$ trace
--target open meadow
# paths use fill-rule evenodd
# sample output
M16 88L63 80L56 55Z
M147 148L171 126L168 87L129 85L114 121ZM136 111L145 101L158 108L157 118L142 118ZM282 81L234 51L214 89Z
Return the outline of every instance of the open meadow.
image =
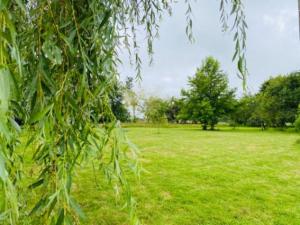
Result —
M223 128L218 131L201 131L199 127L183 126L176 128L163 128L159 129L155 128L137 127L125 128L127 135L140 148L140 160L146 172L142 173L140 181L133 181L132 185L133 193L138 204L137 211L142 224L155 225L224 225L245 224L269 225L273 224L282 225L300 224L300 150L299 137L296 133L285 131L262 131L257 128ZM75 194L87 217L85 224L93 225L104 224L117 225L128 224L128 216L127 212L116 206L113 191L101 181L100 187L95 185L92 178L93 172L91 164L83 166L76 178L75 185Z

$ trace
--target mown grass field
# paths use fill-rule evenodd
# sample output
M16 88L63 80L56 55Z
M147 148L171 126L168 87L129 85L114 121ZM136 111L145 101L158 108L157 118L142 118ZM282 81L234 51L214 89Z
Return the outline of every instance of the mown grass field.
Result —
M137 181L131 176L133 193L138 204L137 212L142 224L151 225L238 225L255 225L295 225L300 223L300 135L292 132L276 131L264 131L254 128L223 128L218 131L202 131L196 126L186 126L167 128L159 128L159 134L157 128L137 127L126 127L125 130L128 136L140 149L140 160L143 167L147 172L142 173L140 181ZM77 174L73 190L87 217L83 224L92 225L123 225L128 224L128 215L126 211L121 209L121 205L116 203L112 189L99 175L97 187L92 167L89 162Z

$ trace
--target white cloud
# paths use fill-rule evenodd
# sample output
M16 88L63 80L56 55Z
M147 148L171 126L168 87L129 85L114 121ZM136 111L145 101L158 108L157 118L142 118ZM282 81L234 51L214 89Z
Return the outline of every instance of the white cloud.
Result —
M163 77L162 80L167 83L171 83L172 82L172 78L170 77Z
M265 14L263 15L263 19L264 25L271 27L271 28L280 33L283 33L296 30L295 29L295 27L293 27L294 22L297 17L297 12L296 10L280 9L282 10L277 10L275 11L271 14Z

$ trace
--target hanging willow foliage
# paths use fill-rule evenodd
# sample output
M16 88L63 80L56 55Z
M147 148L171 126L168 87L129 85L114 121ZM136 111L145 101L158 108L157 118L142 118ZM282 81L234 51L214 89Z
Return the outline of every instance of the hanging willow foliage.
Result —
M244 6L241 0L220 0L220 20L222 25L223 31L227 31L229 27L228 22L229 16L231 16L233 23L231 30L234 31L234 36L233 40L235 43L235 49L234 54L232 60L237 62L238 76L242 81L244 91L246 91L246 84L248 72L246 62L246 40L247 38L246 31L248 27L246 21L246 17L244 11ZM227 12L228 8L230 11L230 13ZM228 5L229 1L232 4Z
M134 202L130 194L130 189L124 175L124 165L128 165L138 175L139 169L136 154L136 148L127 139L123 133L111 110L108 96L118 78L117 67L119 62L118 53L120 49L127 49L128 53L135 63L138 77L140 75L141 63L137 38L137 29L145 29L149 55L153 53L152 43L158 32L160 19L166 12L171 13L171 1L161 0L130 1L110 0L1 0L0 5L0 170L0 220L5 224L25 224L21 219L27 216L27 224L78 224L84 216L77 202L72 196L72 179L79 165L92 156L109 180L122 187L127 198L127 205L130 210L131 222L138 223L134 210ZM22 132L20 123L32 134L27 144L32 149L25 154L32 154L33 165L39 171L35 181L28 186L24 186L22 171L24 164L24 154L19 152L17 148ZM232 1L232 14L236 15L236 21L233 25L236 29L235 41L243 43L237 44L236 53L240 67L240 57L244 63L243 49L245 40L243 7L240 1ZM38 196L34 206L27 215L26 193L28 189ZM191 4L187 1L187 35L192 40ZM221 0L222 17L225 21L224 0ZM240 71L244 71L243 64Z

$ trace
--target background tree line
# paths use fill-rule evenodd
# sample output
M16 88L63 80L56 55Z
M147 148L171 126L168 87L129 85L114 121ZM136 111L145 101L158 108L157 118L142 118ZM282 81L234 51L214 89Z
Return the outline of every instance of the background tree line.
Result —
M200 68L197 69L194 76L188 78L189 87L185 90L181 90L181 96L177 98L164 99L152 96L142 101L141 98L134 98L141 102L137 104L144 115L146 121L153 123L161 123L165 122L174 123L197 123L201 124L204 130L208 129L214 129L216 124L221 121L226 122L233 126L252 126L265 128L270 127L282 127L297 125L296 120L300 125L300 119L297 120L299 112L300 94L300 72L293 72L289 74L272 77L263 83L257 94L245 94L239 98L236 97L236 90L229 87L227 76L220 68L220 63L212 57L208 57L203 62ZM123 109L127 107L112 107L116 109L115 114L117 118L123 121L130 121L129 112ZM133 91L132 86L126 90ZM125 90L124 96L128 95ZM123 110L123 116L120 112Z

